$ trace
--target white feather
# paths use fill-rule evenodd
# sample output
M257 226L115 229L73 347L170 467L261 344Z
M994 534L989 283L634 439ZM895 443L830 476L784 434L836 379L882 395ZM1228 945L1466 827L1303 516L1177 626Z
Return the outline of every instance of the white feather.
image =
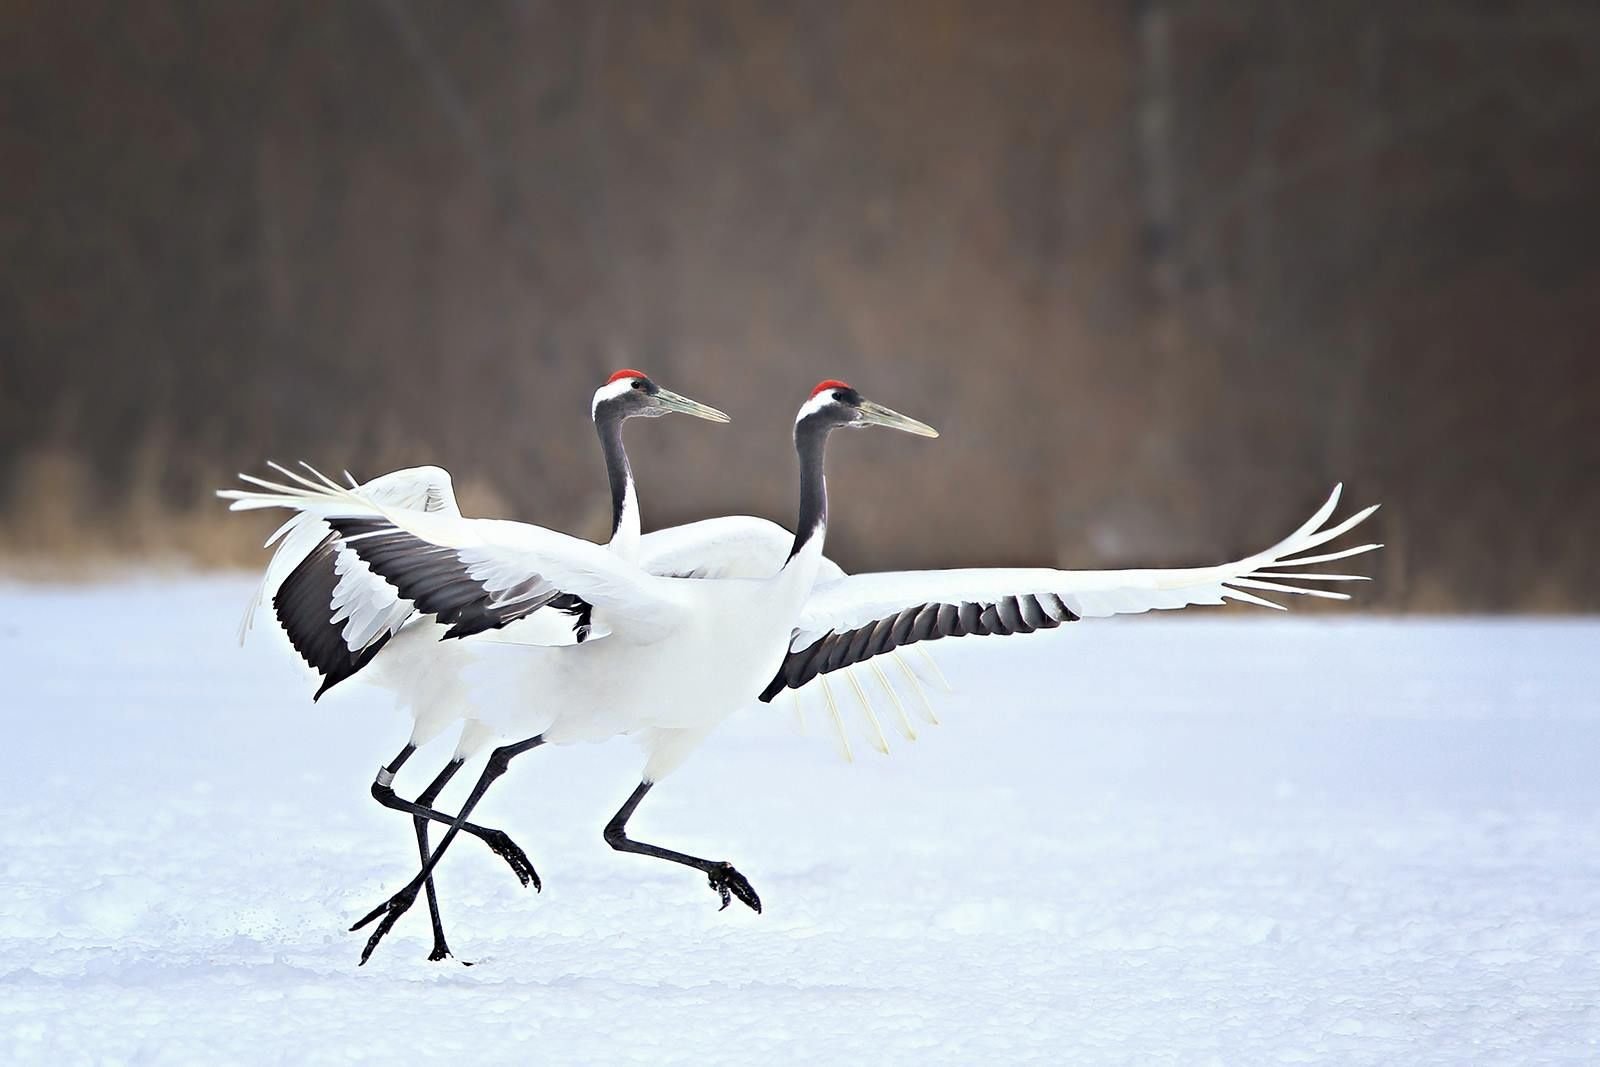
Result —
M1364 509L1330 528L1321 529L1340 497L1337 487L1324 505L1303 526L1273 547L1231 563L1211 567L1112 571L1071 571L1040 569L983 569L889 572L853 575L818 585L807 603L791 646L798 651L829 632L845 632L911 607L929 603L994 602L1009 596L1051 594L1081 618L1173 609L1234 599L1263 606L1279 607L1247 590L1252 589L1336 598L1346 595L1285 585L1287 576L1270 572L1270 568L1308 561L1294 558L1343 534L1370 516L1376 507ZM1336 555L1341 558L1379 547L1373 544Z
M346 627L345 638L353 649L365 648L386 627L397 628L412 612L408 605L402 611L395 606L402 603L390 584L372 573L352 551L340 551L338 569L342 577L332 607L345 611L341 618L362 619ZM261 605L277 592L282 583L332 530L314 515L301 512L286 520L268 539L265 547L277 546L246 609L239 628L239 639L242 645ZM433 465L395 471L355 486L365 497L395 506L459 515L450 477L447 471ZM272 494L225 490L221 495L236 500L233 510L275 506L266 502ZM305 479L274 462L270 466L298 482ZM260 480L241 475L246 480L261 485ZM242 497L250 497L251 504L238 503Z

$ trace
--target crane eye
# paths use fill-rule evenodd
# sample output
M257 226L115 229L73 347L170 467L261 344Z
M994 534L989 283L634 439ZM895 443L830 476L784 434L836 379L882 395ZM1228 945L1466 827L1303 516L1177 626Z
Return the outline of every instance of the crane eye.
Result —
M644 382L639 379L634 379L631 387L634 389L644 389L645 387Z

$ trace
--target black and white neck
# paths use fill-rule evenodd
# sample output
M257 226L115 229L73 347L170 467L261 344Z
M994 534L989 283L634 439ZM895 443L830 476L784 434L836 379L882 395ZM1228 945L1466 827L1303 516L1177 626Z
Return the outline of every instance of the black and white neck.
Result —
M679 412L712 422L725 423L729 420L724 413L685 396L664 389L639 371L626 369L614 372L595 393L591 413L602 447L612 499L612 527L610 547L628 560L637 561L640 549L641 533L640 507L631 468L622 440L622 424L631 417L656 418L671 412Z
M627 559L637 558L641 535L641 511L631 467L622 438L623 424L636 410L631 397L641 387L634 384L647 378L614 376L612 380L597 390L591 411L604 458L612 503L610 547Z
M938 433L932 427L862 397L860 393L845 382L830 378L818 384L797 415L794 429L795 443L800 465L800 505L796 523L794 544L786 568L808 559L814 565L821 557L828 516L824 455L828 435L835 429L843 427L881 426L926 437L937 437Z
M825 451L829 433L849 421L848 406L859 403L859 393L844 383L831 380L819 385L798 412L794 427L794 438L800 469L800 498L790 562L801 556L821 557L828 517L827 488L825 474Z

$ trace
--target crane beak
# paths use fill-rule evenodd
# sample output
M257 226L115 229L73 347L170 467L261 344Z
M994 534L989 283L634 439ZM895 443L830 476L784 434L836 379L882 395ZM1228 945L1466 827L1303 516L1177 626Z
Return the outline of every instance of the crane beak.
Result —
M858 405L862 417L859 424L880 426L913 434L922 437L937 438L940 434L932 427L874 402L864 400Z
M653 397L656 405L669 411L683 413L717 423L727 423L731 420L724 412L665 389L661 389Z

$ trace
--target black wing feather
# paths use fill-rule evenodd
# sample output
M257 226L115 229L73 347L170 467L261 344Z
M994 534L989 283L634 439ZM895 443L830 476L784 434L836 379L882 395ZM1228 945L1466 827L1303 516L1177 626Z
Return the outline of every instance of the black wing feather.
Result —
M314 695L314 701L337 684L359 672L386 644L391 635L387 630L364 648L352 651L345 642L342 625L331 621L333 592L339 581L336 565L340 539L331 533L295 567L273 596L275 614L294 648L309 666L323 677L322 683Z
M1052 628L1079 619L1060 599L1048 594L1033 595L1023 594L985 603L964 602L958 605L935 603L916 605L850 630L832 632L789 654L759 699L768 703L785 688L800 688L817 676L869 659L903 645L947 637L1005 635Z
M328 521L368 566L414 603L420 612L435 615L438 621L449 626L445 638L463 638L512 623L552 604L577 618L580 637L586 633L592 607L580 597L548 588L544 580L537 575L510 589L492 591L471 575L455 549L433 544L377 518L337 518Z

